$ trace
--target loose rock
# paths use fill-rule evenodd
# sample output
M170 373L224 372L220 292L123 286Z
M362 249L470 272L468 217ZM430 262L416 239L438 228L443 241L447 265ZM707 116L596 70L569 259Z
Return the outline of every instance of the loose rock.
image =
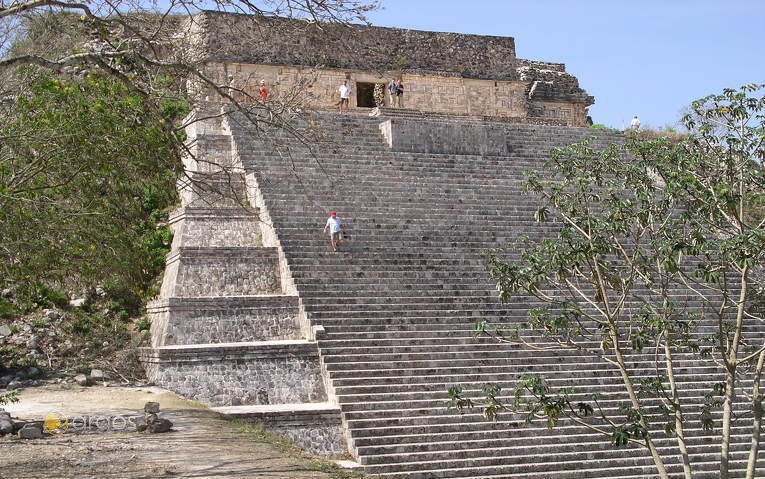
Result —
M33 424L27 424L19 430L18 436L23 439L41 439L43 436L42 428L37 425Z
M95 382L98 381L102 381L106 379L107 377L103 370L97 369L92 369L90 373L90 379Z
M81 307L85 304L86 300L86 298L74 298L69 301L69 304L73 307Z
M172 422L166 419L157 417L161 407L158 402L149 401L144 405L144 418L136 423L136 429L140 432L147 431L151 433L162 433L170 431L172 427Z
M162 418L151 424L149 424L148 428L149 432L154 433L162 433L170 431L172 427L172 422L166 419Z
M83 386L87 386L91 383L90 382L89 378L85 375L83 374L79 374L74 377L74 380L78 385Z
M13 433L14 429L14 424L9 413L3 410L4 411L0 411L0 435L4 435L8 434Z
M12 332L10 328L7 324L0 324L0 336L10 336Z

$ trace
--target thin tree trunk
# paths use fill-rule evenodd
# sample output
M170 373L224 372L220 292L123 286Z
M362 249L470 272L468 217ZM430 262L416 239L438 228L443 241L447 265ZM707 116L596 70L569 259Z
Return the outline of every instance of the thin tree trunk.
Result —
M670 388L675 421L675 429L682 460L684 476L687 479L692 479L692 472L689 455L687 450L684 432L684 421L679 394L677 388L674 374L672 353L669 342L669 338L667 338L664 343L666 367Z
M725 357L726 379L726 386L723 409L721 449L720 479L729 479L730 459L730 446L731 426L734 402L737 370L738 352L743 332L743 325L745 308L748 289L748 267L744 266L741 271L740 288L737 306L736 325L728 353Z
M610 326L610 335L614 350L617 364L633 408L639 411L640 407L640 402L634 390L633 385L625 364L621 351L618 334L616 330L616 326L612 320L609 320ZM645 444L651 455L661 479L669 479L669 477L662 459L651 438L650 431L644 418L640 416L640 424L646 430Z
M755 479L757 460L760 444L761 429L763 412L763 398L760 386L762 372L765 365L765 349L759 355L758 362L754 374L754 380L752 396L753 415L752 434L751 444L748 458L746 474L746 479Z

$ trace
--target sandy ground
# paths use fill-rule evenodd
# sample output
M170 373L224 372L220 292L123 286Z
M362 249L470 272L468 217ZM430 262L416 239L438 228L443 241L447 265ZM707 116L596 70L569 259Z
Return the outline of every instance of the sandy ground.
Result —
M81 415L98 416L131 415L140 414L146 401L159 401L162 411L161 416L174 422L173 431L161 435L121 431L74 434L70 432L37 440L23 440L9 436L0 439L0 479L23 478L126 478L269 478L278 479L329 478L347 477L341 472L324 472L327 466L307 457L292 456L244 432L234 423L220 418L200 405L158 388L88 387L47 386L26 389L22 392L19 403L5 406L14 418L43 420L50 412L60 417Z

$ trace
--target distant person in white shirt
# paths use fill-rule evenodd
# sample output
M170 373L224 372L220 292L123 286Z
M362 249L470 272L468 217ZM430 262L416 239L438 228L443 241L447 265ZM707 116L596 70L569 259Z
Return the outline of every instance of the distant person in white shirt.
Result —
M337 216L336 211L330 211L330 217L328 218L323 231L325 234L329 229L331 244L333 251L337 251L337 247L340 243L342 241L341 224L340 220Z
M345 110L347 111L349 107L349 100L351 89L348 85L347 79L339 88L340 96L339 109L341 113L343 110L343 106L345 106Z
M639 119L637 115L635 115L631 121L630 125L630 129L633 130L639 130L641 124Z

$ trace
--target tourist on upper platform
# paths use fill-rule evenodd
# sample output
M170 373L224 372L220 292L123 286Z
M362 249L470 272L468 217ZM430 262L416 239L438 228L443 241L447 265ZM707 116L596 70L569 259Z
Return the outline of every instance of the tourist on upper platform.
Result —
M349 106L349 101L351 89L348 85L348 81L346 79L341 86L340 84L339 90L340 94L340 102L338 103L340 112L343 112L343 106L347 112Z
M265 103L268 97L268 91L265 83L265 79L260 81L259 94L261 102Z
M389 96L389 105L392 106L394 105L396 96L397 94L397 82L395 78L391 79L387 87L388 92Z
M633 130L639 130L641 124L639 119L637 115L635 115L632 120L630 124L630 129Z
M380 115L380 107L384 106L385 98L385 85L381 83L376 83L373 90L373 97L375 104L375 108L370 112L369 116L375 117Z
M337 251L337 247L340 243L342 241L341 224L340 220L337 216L336 211L331 211L323 230L325 234L329 229L330 236L330 240L333 251Z
M236 93L237 83L232 74L229 74L227 78L227 91L229 95L230 96L234 99L236 99Z
M403 81L402 79L398 79L396 85L397 86L395 100L395 106L399 108L403 108L403 102L404 86Z

